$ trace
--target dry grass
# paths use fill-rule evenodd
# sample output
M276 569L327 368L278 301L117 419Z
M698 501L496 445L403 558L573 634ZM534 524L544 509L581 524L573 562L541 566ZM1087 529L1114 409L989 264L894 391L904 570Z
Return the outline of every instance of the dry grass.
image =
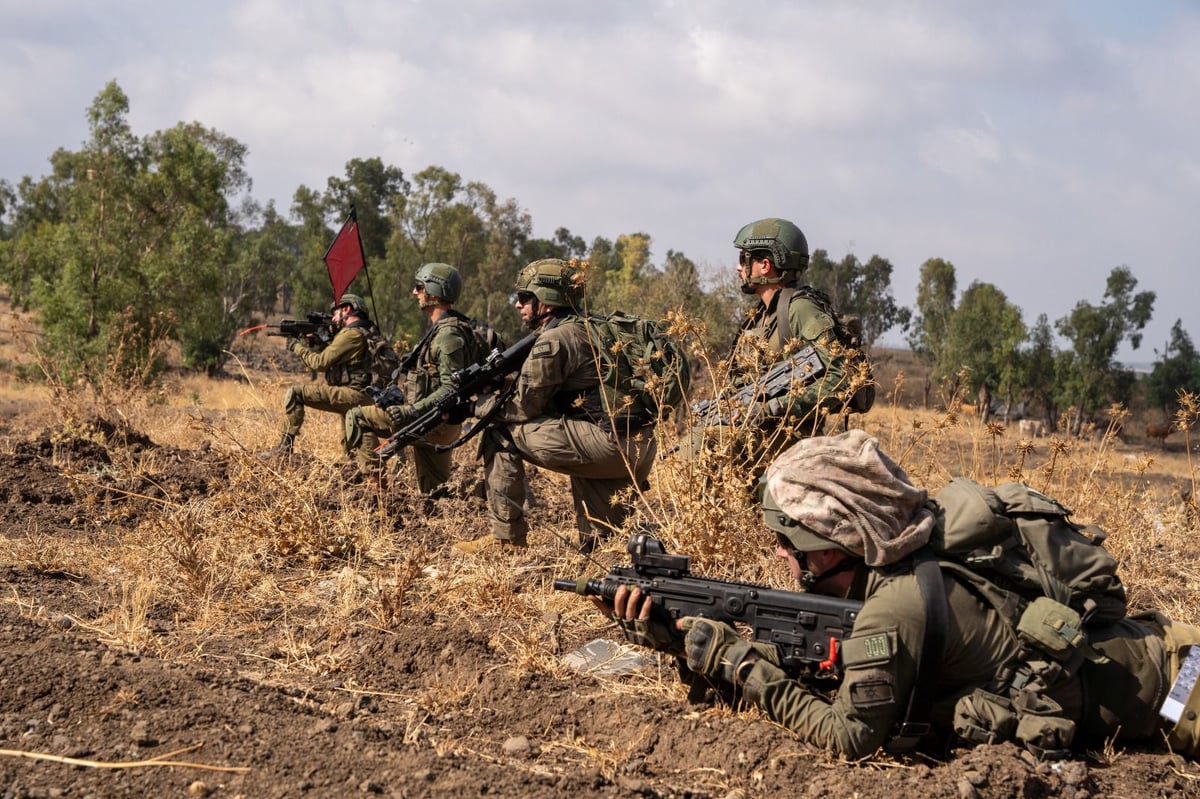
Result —
M140 513L127 518L120 502L99 490L153 470L148 459L168 457L162 449L117 451L105 474L75 470L65 450L60 464L77 483L86 536L59 536L48 530L1 540L6 561L44 572L70 573L109 587L107 611L79 622L110 642L175 658L225 657L222 641L258 641L253 650L236 654L279 674L335 674L344 664L346 636L357 625L391 630L426 612L488 632L498 671L563 675L562 654L592 638L616 632L587 602L549 589L551 578L602 573L608 564L624 559L624 540L618 535L588 563L560 542L576 538L570 521L551 522L533 530L531 549L516 555L478 560L453 557L448 544L487 530L480 507L465 500L444 500L440 513L424 518L339 481L339 424L331 414L310 413L299 447L310 457L293 466L266 466L253 453L276 442L284 378L246 371L242 382L184 377L105 406L92 391L64 391L56 399L63 437L98 435L87 420L105 418L190 456L208 448L226 465L221 489L192 499L141 497ZM902 375L869 415L851 420L876 436L917 482L935 490L959 474L988 483L1019 479L1062 500L1083 519L1106 527L1136 607L1158 607L1180 621L1200 622L1200 578L1194 497L1195 469L1188 453L1170 453L1124 444L1111 433L1078 440L1054 436L1029 442L997 424L982 426L949 397L943 412L905 407ZM668 548L693 555L696 573L789 586L789 578L771 554L772 540L733 466L699 475L692 463L670 456L656 464L651 493L632 496L636 521L656 523ZM406 738L426 735L426 719L449 708L467 714L479 680L473 675L456 683L450 678L399 698L407 706ZM600 680L602 689L682 697L678 683L655 672ZM583 742L563 742L606 773L615 771L639 745L632 739L630 751L596 751ZM538 477L539 503L570 505L566 481L554 475ZM477 469L468 446L455 455L462 470ZM390 491L416 482L406 465ZM1184 422L1195 420L1195 399L1186 398ZM675 432L663 429L662 452L676 443Z

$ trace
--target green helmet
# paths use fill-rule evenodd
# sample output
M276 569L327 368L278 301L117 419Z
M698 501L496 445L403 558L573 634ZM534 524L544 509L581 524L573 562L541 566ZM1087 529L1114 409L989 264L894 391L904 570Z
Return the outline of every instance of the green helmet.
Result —
M830 539L819 535L800 522L790 517L781 510L779 503L769 488L765 476L759 482L760 501L766 526L787 540L794 551L804 552L837 549L853 554L849 549Z
M809 256L807 241L801 230L789 221L777 218L768 218L749 223L741 228L734 239L734 246L743 252L743 257L754 251L770 251L773 263L783 276L777 281L783 285L795 285L801 272L807 267ZM752 283L745 283L742 288L746 293L753 293ZM776 281L758 278L753 283L771 283Z
M367 305L363 298L358 295L346 293L342 295L333 305L334 309L345 306L349 306L353 313L357 316L367 319L369 315Z
M518 275L515 287L516 292L531 292L541 304L579 309L582 305L584 298L584 270L575 262L570 262L559 259L542 259L529 263Z
M448 264L435 262L425 264L418 269L414 280L424 285L427 296L437 298L442 304L453 304L459 299L463 285L463 281L460 273L456 268Z

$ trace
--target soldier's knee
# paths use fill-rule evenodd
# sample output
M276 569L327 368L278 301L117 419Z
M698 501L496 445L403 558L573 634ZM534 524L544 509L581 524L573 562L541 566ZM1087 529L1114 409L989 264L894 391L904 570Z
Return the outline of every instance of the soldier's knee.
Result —
M344 415L344 442L348 450L353 450L359 447L362 443L366 421L361 408L354 407Z
M304 403L303 394L301 390L298 386L293 386L289 388L284 401L284 408L285 412L290 412L303 407Z

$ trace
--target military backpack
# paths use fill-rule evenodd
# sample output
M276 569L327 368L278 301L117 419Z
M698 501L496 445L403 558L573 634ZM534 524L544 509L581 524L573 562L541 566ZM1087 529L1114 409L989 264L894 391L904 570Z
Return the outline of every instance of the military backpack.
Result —
M600 390L604 408L611 419L621 419L637 427L656 423L667 417L684 402L691 385L690 366L682 345L668 334L664 323L617 311L606 317L588 316L585 325L597 359L600 381Z
M371 385L377 388L382 389L392 385L401 362L391 343L382 334L378 326L372 323L367 329L367 352L370 363Z
M955 704L953 726L959 736L974 743L996 743L1013 739L1044 760L1068 757L1077 726L1048 694L1075 676L1085 660L1104 661L1088 644L1088 629L1118 622L1126 615L1126 591L1117 573L1117 560L1103 547L1106 531L1094 525L1079 526L1071 522L1069 508L1022 483L1006 483L991 489L965 478L955 478L938 493L932 505L940 519L928 546L942 571L952 574L994 607L1020 646L1014 660L1003 665L991 683L962 695ZM944 643L935 627L944 620L945 597L937 579L921 587L927 606L926 648L920 662L930 664ZM918 665L918 683L910 702L909 719L940 677L933 668ZM895 739L906 746L914 741Z
M1103 546L1107 533L1096 525L1078 526L1069 520L1072 511L1059 502L1021 483L1009 482L991 489L961 476L954 479L935 496L942 523L938 525L930 544L935 554L959 563L1006 590L1012 591L1029 600L1047 596L1075 610L1086 625L1107 625L1123 619L1126 613L1126 590L1117 573L1118 562Z

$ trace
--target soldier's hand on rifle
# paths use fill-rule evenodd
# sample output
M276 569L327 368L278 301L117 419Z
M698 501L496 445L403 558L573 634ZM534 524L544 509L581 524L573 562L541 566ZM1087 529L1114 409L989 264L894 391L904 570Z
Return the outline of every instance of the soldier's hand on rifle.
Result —
M623 584L616 591L611 608L596 596L591 599L601 611L615 620L629 642L679 656L683 655L683 639L672 627L653 615L653 600L651 596L642 593L638 587L629 588Z
M405 425L417 418L419 414L411 404L399 404L387 408L386 412L393 424L397 427Z
M744 683L749 665L762 658L778 665L778 649L769 645L759 645L740 638L731 626L723 622L697 617L685 617L677 623L678 628L685 632L685 650L688 667L694 672L731 683Z
M301 344L301 339L298 337L289 337L286 341L286 347L291 352L296 353Z

